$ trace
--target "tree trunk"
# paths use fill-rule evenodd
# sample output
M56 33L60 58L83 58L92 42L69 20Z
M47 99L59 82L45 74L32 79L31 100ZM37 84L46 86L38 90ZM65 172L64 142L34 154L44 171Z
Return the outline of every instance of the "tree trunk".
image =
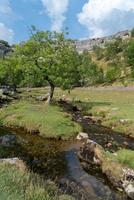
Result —
M48 81L50 86L50 90L49 95L47 101L47 102L49 105L52 101L53 96L55 87L53 83L50 81Z

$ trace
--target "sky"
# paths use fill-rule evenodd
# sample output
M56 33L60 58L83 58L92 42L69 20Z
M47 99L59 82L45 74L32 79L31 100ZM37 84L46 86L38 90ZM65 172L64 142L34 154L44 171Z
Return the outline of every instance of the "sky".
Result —
M7 41L12 44L20 42L28 39L30 35L30 29L31 25L35 25L38 29L43 30L48 30L60 32L64 30L67 26L69 30L69 37L73 39L79 39L99 37L110 35L119 31L130 29L134 27L134 0L0 0L0 38Z

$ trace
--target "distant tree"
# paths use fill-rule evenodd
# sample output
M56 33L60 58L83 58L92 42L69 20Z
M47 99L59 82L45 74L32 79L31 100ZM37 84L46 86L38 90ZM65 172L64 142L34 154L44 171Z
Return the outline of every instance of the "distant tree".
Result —
M10 86L16 90L17 87L20 83L23 78L22 75L23 74L21 69L20 68L18 64L18 60L17 62L16 57L11 56L9 57L5 57L7 58L3 60L2 58L0 61L0 84L2 85L6 85Z
M95 52L97 60L98 60L102 59L104 55L103 54L103 50L99 45L98 47L97 45L93 47L93 51Z
M112 41L108 42L105 46L106 47L105 52L105 56L107 60L113 59L117 54L123 51L122 40L121 38L116 38Z
M131 32L131 37L134 37L134 27Z
M130 65L132 70L132 74L134 77L134 40L131 40L129 43L127 48L125 52L125 55L128 65Z
M80 56L80 60L79 71L81 75L81 80L80 78L81 86L87 86L92 85L103 82L103 70L98 68L98 67L92 60L90 55L88 51L84 51Z
M8 53L12 50L10 45L9 45L7 41L1 40L0 41L0 58L4 59L7 54Z
M115 62L111 62L108 67L107 72L106 70L105 80L106 82L111 83L112 83L117 80L120 79L121 75L121 68L120 64Z

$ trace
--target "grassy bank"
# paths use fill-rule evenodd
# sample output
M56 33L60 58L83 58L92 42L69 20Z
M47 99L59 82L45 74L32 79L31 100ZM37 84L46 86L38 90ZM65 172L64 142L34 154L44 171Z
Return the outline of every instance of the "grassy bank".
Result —
M125 134L130 135L134 137L134 91L125 90L121 90L116 87L115 89L112 87L107 88L103 87L105 88L77 88L73 90L69 93L67 91L63 91L59 89L56 89L55 94L55 98L58 99L62 98L67 100L71 102L81 108L82 108L84 114L86 115L90 113L91 113L96 117L100 117L102 122L102 125L112 128L113 130L121 132ZM28 100L37 97L35 96L43 95L48 92L48 88L34 88L36 89L31 89L31 91L21 90L23 91L21 95L21 97Z
M19 169L15 166L12 166L8 164L0 164L0 199L3 200L8 200L6 199L15 200L72 200L73 198L66 195L59 195L58 189L57 188L55 184L49 181L50 182L45 183L36 175Z
M110 88L108 89L104 88L100 89L94 88L90 89L90 88L78 88L73 90L70 94L57 90L56 94L57 98L62 97L62 94L65 94L66 98L67 99L71 101L75 104L82 109L85 114L85 115L91 113L96 117L100 117L102 122L102 125L112 128L113 130L121 132L125 134L130 135L134 137L134 91L125 90L127 91L118 90L118 88L114 89Z
M16 102L11 104L7 107L6 108L2 108L0 114L0 120L2 125L7 126L19 127L23 127L29 132L39 132L41 136L43 136L49 138L57 138L68 139L75 136L81 129L81 127L76 123L72 121L70 116L66 113L63 112L58 106L54 106L54 105L49 106L43 103L34 102L30 101L18 101Z
M108 157L109 157L114 161L116 161L123 165L128 167L134 169L134 151L130 150L122 149L113 154L109 153L107 153Z

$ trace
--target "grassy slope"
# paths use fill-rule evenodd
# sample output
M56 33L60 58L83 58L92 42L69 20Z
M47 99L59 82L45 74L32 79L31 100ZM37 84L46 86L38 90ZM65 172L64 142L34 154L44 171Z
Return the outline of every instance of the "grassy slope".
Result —
M23 127L30 132L39 131L42 136L50 138L57 138L61 137L63 139L67 139L74 136L81 130L81 127L77 124L71 120L71 117L62 111L59 107L55 106L50 106L40 103L36 102L32 103L31 101L19 101L15 103L10 105L6 108L1 109L0 116L1 122L3 125L10 126L16 126Z
M61 195L61 197L58 193L58 190L54 183L50 182L45 183L36 175L19 169L14 166L12 166L5 164L0 164L0 199L3 200L8 200L6 199L13 200L70 200L74 199L70 197L65 195Z
M95 52L94 51L90 52L90 54L92 58L92 59L98 66L99 67L103 69L104 73L106 73L109 68L109 67L111 64L111 62L116 62L116 63L120 62L124 67L122 67L122 71L121 76L117 78L117 80L112 83L110 83L110 85L120 85L118 86L123 85L127 86L129 85L131 85L129 86L134 85L132 76L131 75L131 67L127 65L124 59L125 59L124 57L124 53L123 51L117 54L112 58L114 59L107 60L105 53L108 51L104 48L103 50L102 48L102 54L103 54L102 58L98 60ZM123 40L122 45L123 43L125 44L129 43L129 42L134 39L133 38L130 38ZM106 81L105 85L109 84L108 83ZM120 67L120 64L119 65Z

